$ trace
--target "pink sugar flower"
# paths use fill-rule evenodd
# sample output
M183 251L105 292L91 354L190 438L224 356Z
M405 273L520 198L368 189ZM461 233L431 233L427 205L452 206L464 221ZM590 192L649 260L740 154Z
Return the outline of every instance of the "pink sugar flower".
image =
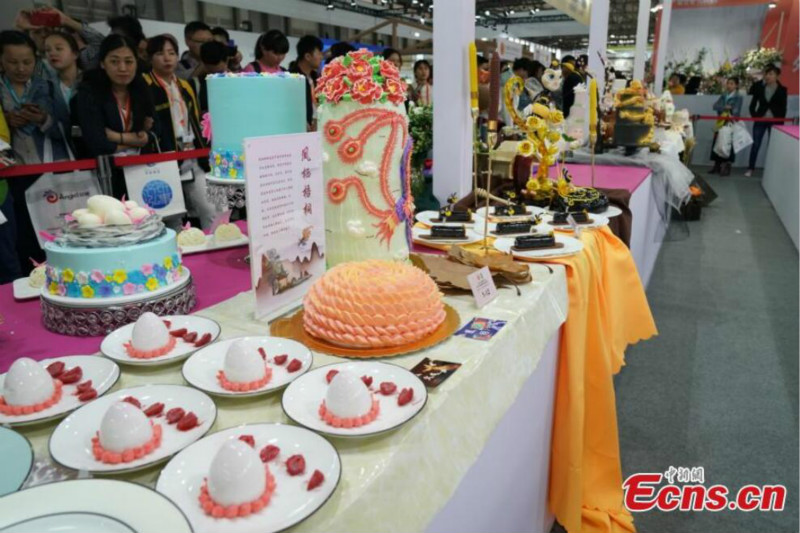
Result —
M123 287L123 294L126 295L132 295L136 293L136 285L132 283L126 283Z
M102 271L94 269L91 273L91 279L96 282L99 283L103 282L106 279Z
M143 265L141 270L142 272L145 276L149 276L153 274L153 265L151 264L146 264L144 265Z

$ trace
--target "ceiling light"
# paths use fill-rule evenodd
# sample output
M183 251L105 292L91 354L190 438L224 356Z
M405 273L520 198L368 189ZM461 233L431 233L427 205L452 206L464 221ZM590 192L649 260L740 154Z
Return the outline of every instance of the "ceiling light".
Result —
M487 17L491 15L491 13L488 9L487 11L486 9L485 14Z
M357 5L355 0L351 0L350 5L352 7L356 7L356 5Z
M512 15L516 14L515 13L515 10L511 9L510 11L509 9L509 14Z
M541 10L539 9L541 8L537 7L535 9L534 7L534 12L537 13Z
M777 7L777 4L775 2L771 2L768 4L768 8L771 9L773 9Z
M414 32L414 36L417 38L421 37L420 36L420 33L418 32Z
M425 19L424 17L420 17L420 22L421 24L425 24Z
M333 10L335 6L334 7L333 2L328 2L327 6L326 6L328 10Z

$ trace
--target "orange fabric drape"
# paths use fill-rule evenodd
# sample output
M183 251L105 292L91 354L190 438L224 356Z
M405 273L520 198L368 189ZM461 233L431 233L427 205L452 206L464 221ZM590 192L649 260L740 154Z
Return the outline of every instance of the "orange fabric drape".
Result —
M624 350L629 345L657 334L657 330L635 264L628 248L607 228L582 233L583 252L574 256L548 261L566 266L569 297L569 314L562 330L552 440L549 502L552 512L569 533L618 533L635 531L631 514L623 506L622 480L613 376L624 364Z

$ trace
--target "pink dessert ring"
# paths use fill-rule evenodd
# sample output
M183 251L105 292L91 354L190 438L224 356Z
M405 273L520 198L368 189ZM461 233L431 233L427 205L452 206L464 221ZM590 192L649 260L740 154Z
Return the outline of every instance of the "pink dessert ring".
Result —
M363 426L368 424L376 419L380 411L380 404L378 400L373 399L372 406L369 412L359 417L351 417L347 418L339 417L330 412L327 408L324 399L320 405L318 412L322 420L331 426L338 428L354 428Z
M6 403L4 398L0 395L0 414L11 416L17 416L28 415L42 411L55 405L60 401L63 393L61 380L53 379L54 389L53 396L41 402L35 404L19 406L17 405L10 405Z
M224 506L214 501L209 493L206 479L202 484L199 496L198 498L201 506L206 514L215 518L226 518L231 519L245 517L251 514L256 513L268 505L276 487L276 482L267 465L265 465L266 487L263 493L257 499L243 504Z
M175 337L170 336L166 345L156 349L147 351L136 349L129 340L124 345L126 352L130 357L138 359L150 359L168 354L175 346L177 341Z
M228 380L223 370L218 371L217 376L220 386L228 391L239 392L249 392L257 390L265 386L271 380L272 374L272 370L269 366L265 366L265 375L260 379L247 382L236 382Z

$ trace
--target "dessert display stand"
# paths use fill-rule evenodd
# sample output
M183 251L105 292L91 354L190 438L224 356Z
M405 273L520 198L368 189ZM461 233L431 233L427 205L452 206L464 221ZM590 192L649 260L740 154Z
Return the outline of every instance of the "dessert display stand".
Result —
M151 293L112 298L87 300L55 296L43 291L40 300L43 326L50 331L64 335L84 337L89 336L101 336L110 333L120 327L133 322L144 312L150 311L158 315L180 315L189 314L196 304L196 293L191 275L187 270L186 276L175 286L162 288Z

